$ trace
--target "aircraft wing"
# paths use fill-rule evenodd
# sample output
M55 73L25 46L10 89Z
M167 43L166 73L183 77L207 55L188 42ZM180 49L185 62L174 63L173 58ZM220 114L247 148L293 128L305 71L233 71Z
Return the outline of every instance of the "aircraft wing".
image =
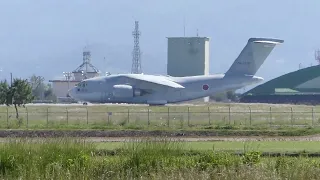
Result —
M163 87L172 88L185 88L185 87L175 82L170 80L163 76L156 76L133 74L129 74L131 75L127 75L126 77L132 80L133 80L137 81L134 83L139 86L144 86L148 87L148 85L151 85L150 88L154 87L154 85Z

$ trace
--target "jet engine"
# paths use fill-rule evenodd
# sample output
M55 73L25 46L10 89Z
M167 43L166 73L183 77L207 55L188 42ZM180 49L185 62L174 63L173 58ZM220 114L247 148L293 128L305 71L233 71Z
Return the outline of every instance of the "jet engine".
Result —
M136 89L129 85L114 85L113 88L113 96L119 98L128 98L137 96L141 96L141 91L140 89Z

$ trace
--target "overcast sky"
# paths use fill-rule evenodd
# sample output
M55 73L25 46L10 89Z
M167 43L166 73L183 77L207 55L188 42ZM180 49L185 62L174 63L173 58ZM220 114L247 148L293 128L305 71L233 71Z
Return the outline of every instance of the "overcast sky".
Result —
M131 53L133 46L133 38L131 34L134 27L134 20L139 20L142 34L140 42L143 53L142 60L143 71L147 73L166 74L167 46L167 36L183 36L184 16L186 24L186 36L196 36L197 28L200 36L210 36L210 73L222 73L226 71L238 55L250 37L268 37L284 39L285 43L275 48L257 74L267 80L298 69L300 63L305 67L316 64L314 57L314 50L320 47L320 41L319 36L320 28L318 23L320 15L319 10L320 0L270 0L266 1L248 0L156 0L34 0L0 0L0 20L1 24L0 37L1 77L8 77L10 72L17 76L29 77L33 73L44 76L47 80L60 76L63 71L71 71L81 64L83 47L87 44L92 48L93 57L92 62L102 71L112 71L113 73L130 72L131 64Z

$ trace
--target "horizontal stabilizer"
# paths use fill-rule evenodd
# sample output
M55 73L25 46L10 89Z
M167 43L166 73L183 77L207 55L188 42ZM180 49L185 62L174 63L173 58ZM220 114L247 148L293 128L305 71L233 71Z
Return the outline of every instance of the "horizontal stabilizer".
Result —
M284 42L284 40L277 39L267 38L250 38L248 41L248 43L252 42L254 43L258 43L273 44L280 44Z
M276 45L284 42L284 40L268 38L250 38L245 46L228 71L225 73L225 77L231 76L246 75L255 75L256 73L269 55Z

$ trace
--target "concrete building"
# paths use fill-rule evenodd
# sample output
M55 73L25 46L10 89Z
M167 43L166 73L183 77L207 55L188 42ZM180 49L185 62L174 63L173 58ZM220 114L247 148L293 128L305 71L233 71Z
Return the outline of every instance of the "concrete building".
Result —
M185 76L204 75L209 75L209 37L168 37L167 61L167 74L171 76L181 77Z
M178 77L188 76L205 75L209 75L209 37L168 37L167 60L167 75ZM203 101L207 102L209 101L209 97L205 97Z
M53 85L52 86L53 92L56 96L58 99L59 101L59 98L63 97L67 97L68 93L68 90L73 87L78 83L81 81L72 80L68 81L69 80L51 80L48 82L52 82Z

